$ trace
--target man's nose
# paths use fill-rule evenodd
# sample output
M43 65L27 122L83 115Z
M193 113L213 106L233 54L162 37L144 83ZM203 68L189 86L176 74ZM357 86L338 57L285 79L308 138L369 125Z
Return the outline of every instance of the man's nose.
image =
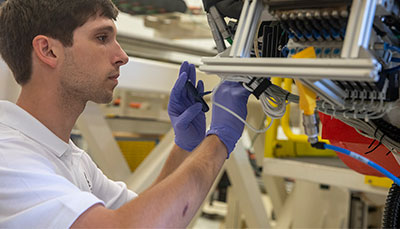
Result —
M118 65L118 67L124 65L128 63L129 59L129 58L125 51L123 50L122 49L118 42L115 44L117 44L117 48L116 61L115 59L114 64Z

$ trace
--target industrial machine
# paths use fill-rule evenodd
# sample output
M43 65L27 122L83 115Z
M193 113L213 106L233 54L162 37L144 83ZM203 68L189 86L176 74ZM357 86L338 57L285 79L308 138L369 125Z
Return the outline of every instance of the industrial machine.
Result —
M399 156L400 148L399 88L400 54L400 19L399 14L400 0L262 0L203 0L209 23L219 54L215 57L202 59L200 70L217 75L224 80L236 81L240 82L259 99L267 116L272 119L279 119L285 114L287 103L299 103L303 114L303 126L309 142L315 147L328 148L319 138L319 120L322 120L322 137L329 140L335 150L341 152L346 152L347 156L340 155L341 159L351 168L363 174L389 177L395 181L389 193L384 216L383 227L399 227L400 219L398 213L400 202L399 188L400 164ZM293 79L299 91L299 95L293 94L270 82L270 77L281 77ZM371 164L378 164L383 169L369 168ZM336 146L349 149L344 151ZM225 18L229 18L227 24Z

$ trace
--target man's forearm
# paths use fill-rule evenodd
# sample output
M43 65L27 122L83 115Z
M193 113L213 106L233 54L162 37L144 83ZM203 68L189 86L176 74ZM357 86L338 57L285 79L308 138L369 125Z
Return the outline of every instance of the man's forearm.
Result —
M117 214L126 224L121 226L162 227L185 227L189 223L204 199L216 177L224 162L227 154L225 145L221 142L217 136L211 135L205 139L199 147L173 172L167 177L132 201L117 210Z
M155 185L161 181L173 172L190 154L191 153L185 150L184 150L175 144L174 145L164 165L162 170L157 178L153 183L151 187Z

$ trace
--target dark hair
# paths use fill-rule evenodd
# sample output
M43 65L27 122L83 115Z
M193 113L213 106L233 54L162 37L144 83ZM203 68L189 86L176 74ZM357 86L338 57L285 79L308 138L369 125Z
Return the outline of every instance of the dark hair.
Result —
M64 46L69 47L73 45L73 33L75 29L86 23L89 18L97 14L115 20L118 14L118 10L111 0L7 0L0 6L0 54L13 72L16 80L20 85L24 85L30 80L32 72L32 41L38 35L44 35L59 40Z

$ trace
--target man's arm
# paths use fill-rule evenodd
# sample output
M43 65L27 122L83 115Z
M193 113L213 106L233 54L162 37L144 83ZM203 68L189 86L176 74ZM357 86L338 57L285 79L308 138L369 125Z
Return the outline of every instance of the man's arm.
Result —
M189 223L204 199L223 164L227 155L227 148L216 135L209 135L174 172L150 189L146 190L140 196L129 202L117 210L109 210L100 205L96 205L90 208L75 221L72 227L185 227Z
M155 180L151 186L152 187L157 184L173 172L190 154L191 153L187 151L174 144L174 145L159 175L156 180Z

